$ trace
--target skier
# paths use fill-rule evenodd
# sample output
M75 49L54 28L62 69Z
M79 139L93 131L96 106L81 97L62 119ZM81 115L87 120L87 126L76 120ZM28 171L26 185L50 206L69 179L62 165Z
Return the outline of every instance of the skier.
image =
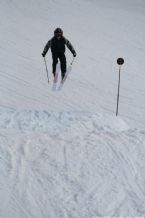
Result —
M51 48L53 62L52 67L52 71L55 78L56 68L56 66L58 62L58 58L60 61L61 69L61 73L62 81L66 73L66 62L65 49L65 45L66 45L73 55L75 57L76 57L76 53L73 47L69 41L70 40L66 39L63 35L63 32L61 28L56 28L54 31L54 37L53 37L49 40L44 48L42 55L44 58L46 54L47 53L49 48Z

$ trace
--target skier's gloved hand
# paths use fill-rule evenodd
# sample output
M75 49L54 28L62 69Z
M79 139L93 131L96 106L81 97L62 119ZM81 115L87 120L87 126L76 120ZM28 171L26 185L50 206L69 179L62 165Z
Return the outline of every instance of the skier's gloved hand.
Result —
M45 53L42 53L42 57L45 57Z
M73 57L76 57L76 53L73 53Z

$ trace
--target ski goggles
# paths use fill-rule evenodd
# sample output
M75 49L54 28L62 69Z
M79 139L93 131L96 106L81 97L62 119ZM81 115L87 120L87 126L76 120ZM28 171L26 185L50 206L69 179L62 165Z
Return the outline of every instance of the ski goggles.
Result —
M53 34L57 37L63 36L62 35L62 33L60 32L56 32Z

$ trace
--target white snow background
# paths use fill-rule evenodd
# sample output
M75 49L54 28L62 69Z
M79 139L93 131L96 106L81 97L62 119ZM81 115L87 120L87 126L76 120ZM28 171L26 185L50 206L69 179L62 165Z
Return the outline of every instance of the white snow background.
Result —
M92 218L108 216L145 217L145 84L145 0L139 0L41 0L0 0L0 218ZM49 51L46 57L51 84L47 84L47 79L44 62L41 54L46 43L53 35L55 27L61 27L65 35L71 42L76 50L77 55L71 72L61 91L52 91L51 52ZM119 116L115 117L117 95L118 69L116 62L118 57L123 57L125 62L121 70L121 82L120 93ZM68 66L72 60L72 54L67 49L66 53Z

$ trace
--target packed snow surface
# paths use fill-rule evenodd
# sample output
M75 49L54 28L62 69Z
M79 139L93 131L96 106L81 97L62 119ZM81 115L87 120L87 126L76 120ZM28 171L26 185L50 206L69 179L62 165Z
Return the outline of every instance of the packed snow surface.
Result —
M116 108L117 89L118 81L118 67L116 63L117 58L123 57L125 62L121 70L121 81L120 94L119 115L131 125L138 127L144 128L145 118L145 88L144 84L145 76L145 63L144 59L145 49L145 30L144 26L145 20L145 4L144 0L100 0L42 0L44 1L36 0L0 0L0 11L1 17L0 26L1 30L0 39L0 93L1 105L20 109L46 109L57 112L64 111L75 111L104 112L108 114L115 114ZM53 30L60 25L64 32L64 36L69 39L77 52L77 56L74 62L72 71L62 91L56 93L51 91L51 85L48 85L44 62L41 54L46 43L53 35ZM49 75L52 85L52 69L51 53L49 50L46 59L49 71ZM72 54L68 50L66 51L68 66L72 60Z
M97 114L73 112L54 113L50 113L46 111L17 111L8 109L4 112L1 108L0 119L1 117L0 127L2 131L0 135L0 177L1 193L0 204L1 206L0 217L10 218L17 217L67 217L83 217L124 215L137 216L145 214L145 178L144 174L145 164L145 131L131 130L128 127L121 119Z
M145 217L145 108L145 63L144 59L145 49L144 43L145 39L145 0L60 0L24 0L0 0L0 27L1 31L0 38L0 218L93 218L109 216L137 217ZM77 53L72 69L62 89L53 91L53 80L51 70L51 52L49 51L46 57L50 80L48 85L44 62L41 54L46 43L53 35L55 27L61 27L65 35L72 43ZM116 62L118 57L123 57L125 62L121 69L121 80L119 110L119 116L115 117L117 95L118 69ZM72 60L71 54L67 49L66 53L68 66Z

